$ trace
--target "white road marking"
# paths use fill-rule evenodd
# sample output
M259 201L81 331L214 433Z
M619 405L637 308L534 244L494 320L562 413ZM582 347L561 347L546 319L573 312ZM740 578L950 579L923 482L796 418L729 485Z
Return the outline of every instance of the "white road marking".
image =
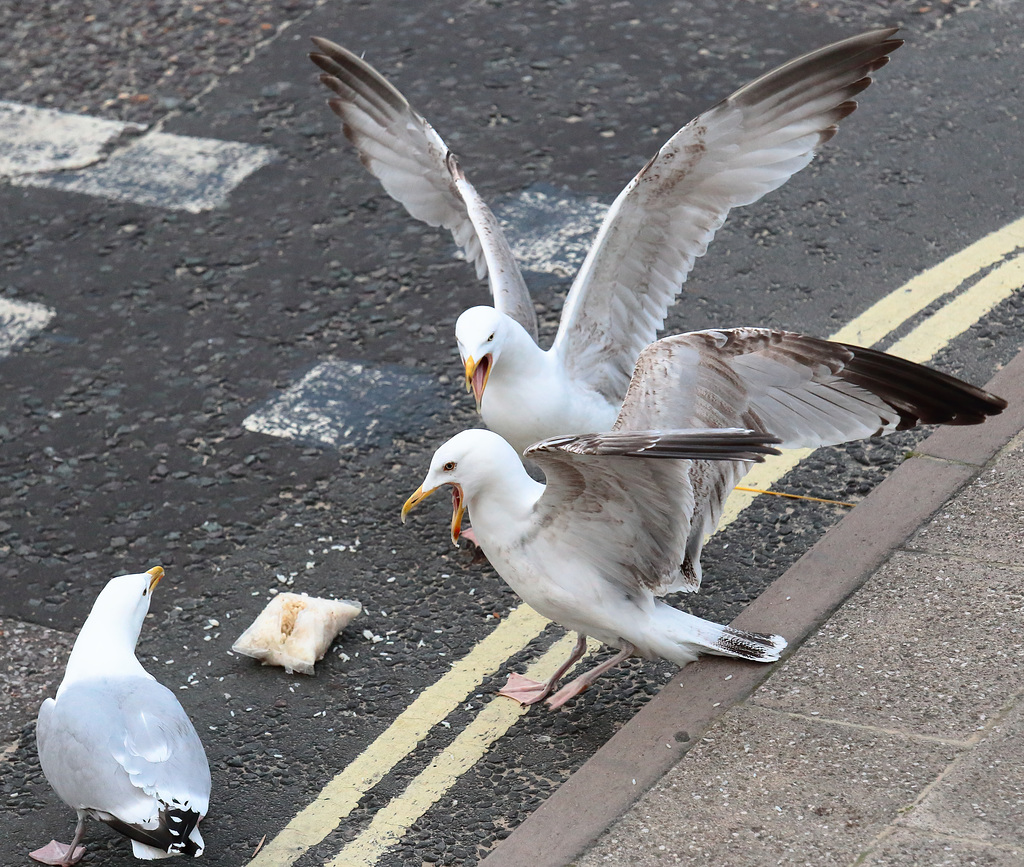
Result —
M102 159L105 150L114 144L122 135L143 132L145 127L137 125L44 109L0 100L0 175L11 178L34 173L72 170L85 168Z
M147 127L71 114L7 102L0 102L0 175L16 185L55 189L199 214L222 205L233 189L252 173L275 159L275 151L255 145L145 131Z
M440 384L435 376L416 373L395 365L372 366L356 362L334 360L321 363L281 394L248 416L242 423L247 430L316 445L340 448L371 444L389 445L396 437L421 436L427 419L433 415L446 415L450 412L446 386Z
M592 197L577 197L568 192L544 185L535 185L512 198L499 202L495 208L495 213L512 238L512 251L523 270L551 274L561 278L573 278L583 262L609 207Z
M0 359L4 358L29 338L46 327L56 314L54 310L38 303L14 301L0 298Z

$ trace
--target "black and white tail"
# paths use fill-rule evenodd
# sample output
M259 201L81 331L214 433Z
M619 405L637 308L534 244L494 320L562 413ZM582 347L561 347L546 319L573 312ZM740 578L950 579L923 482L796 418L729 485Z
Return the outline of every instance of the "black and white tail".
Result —
M701 654L719 655L766 663L776 662L787 645L787 641L781 635L749 632L711 622L679 610L663 602L659 602L653 615L647 648L649 652L683 665L693 661Z

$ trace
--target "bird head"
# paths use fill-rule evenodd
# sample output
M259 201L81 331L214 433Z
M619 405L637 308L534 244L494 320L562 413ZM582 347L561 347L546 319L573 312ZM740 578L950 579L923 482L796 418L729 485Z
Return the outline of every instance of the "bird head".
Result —
M451 525L452 544L457 544L461 529L462 519L467 506L467 491L470 497L505 466L521 469L521 463L514 449L499 435L485 429L474 429L461 432L446 442L436 450L431 460L430 467L421 485L405 503L401 513L403 523L411 510L441 486L447 485L452 488L453 510Z
M484 391L491 372L499 357L506 340L509 327L509 317L492 307L478 306L464 311L456 322L456 336L461 358L464 364L467 391L473 392L479 412Z
M152 593L163 576L164 572L163 567L157 566L146 572L119 576L110 580L99 594L89 616L89 620L98 619L119 631L130 628L136 639L150 606Z

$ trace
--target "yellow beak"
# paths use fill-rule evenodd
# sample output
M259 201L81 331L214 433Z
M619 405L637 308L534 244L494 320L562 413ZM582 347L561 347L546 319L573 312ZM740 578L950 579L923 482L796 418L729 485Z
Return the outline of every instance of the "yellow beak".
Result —
M401 520L404 525L408 513L420 503L434 492L437 488L434 488L424 491L422 485L405 501L401 511Z
M463 492L459 485L452 483L453 495L453 514L451 524L451 537L453 544L457 545L461 530L461 524L466 509ZM403 524L408 513L437 489L437 487L424 491L422 485L404 502L401 514Z
M149 585L149 593L153 591L164 575L164 569L160 566L156 566L146 572L152 577Z
M472 391L474 395L478 412L481 405L482 397L488 381L492 365L492 356L488 353L481 358L478 363L471 355L465 361L465 371L467 391Z

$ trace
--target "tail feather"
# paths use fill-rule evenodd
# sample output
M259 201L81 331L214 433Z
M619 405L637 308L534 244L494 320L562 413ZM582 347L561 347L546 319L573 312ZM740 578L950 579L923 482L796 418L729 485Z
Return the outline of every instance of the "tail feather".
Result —
M780 635L744 631L725 626L710 653L763 662L772 662L778 660L781 653L789 643Z
M654 613L652 628L644 637L629 638L634 645L645 650L641 655L658 656L683 665L695 660L699 654L711 654L767 663L776 662L787 645L786 639L779 635L745 631L707 621L659 601Z

